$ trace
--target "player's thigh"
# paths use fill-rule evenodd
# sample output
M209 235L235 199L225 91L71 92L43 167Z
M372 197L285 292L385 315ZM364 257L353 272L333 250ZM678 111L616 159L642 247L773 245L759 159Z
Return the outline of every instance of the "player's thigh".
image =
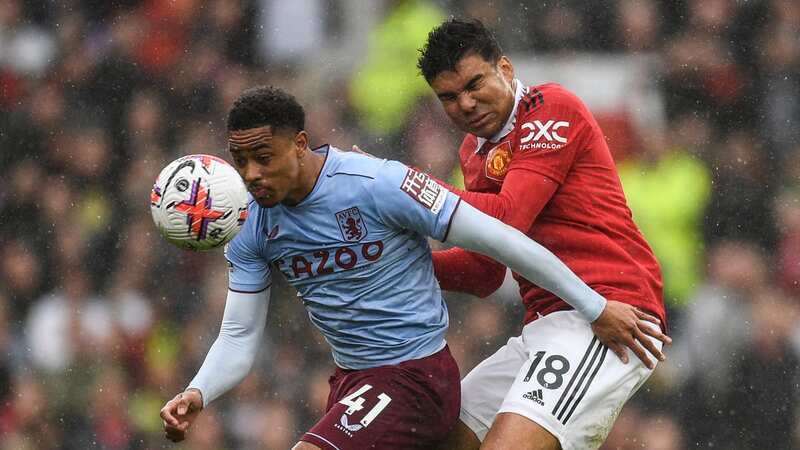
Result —
M480 449L485 450L561 450L559 442L552 434L540 425L526 417L513 413L499 413ZM526 437L523 439L509 440L507 436Z
M457 365L446 349L430 357L404 363L400 365L360 371L342 380L342 385L335 387L337 393L335 401L320 421L302 437L302 441L316 445L325 450L388 449L431 449L447 435L457 422L459 398L459 374Z
M455 432L460 435L451 437L449 441L458 442L466 448L477 448L488 432L519 370L528 358L522 337L513 337L492 355L480 363L468 373L461 383L461 404L460 419L472 433L467 433L467 430L457 428Z
M597 449L604 441L624 404L653 372L633 357L628 364L623 364L613 352L599 342L592 332L590 325L575 311L553 313L529 324L523 330L523 337L529 358L518 373L499 411L503 413L514 413L529 419L545 429L558 440L564 450L583 449ZM509 432L500 437L513 446L514 439L524 439L526 435Z

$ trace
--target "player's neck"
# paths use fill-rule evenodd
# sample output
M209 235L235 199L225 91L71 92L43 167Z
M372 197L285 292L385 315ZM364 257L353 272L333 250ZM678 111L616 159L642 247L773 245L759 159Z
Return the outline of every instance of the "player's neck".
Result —
M304 200L311 192L314 188L321 173L322 168L326 159L326 155L321 155L310 150L303 159L299 169L300 171L298 177L300 181L297 189L293 190L284 200L283 203L290 206L296 205Z

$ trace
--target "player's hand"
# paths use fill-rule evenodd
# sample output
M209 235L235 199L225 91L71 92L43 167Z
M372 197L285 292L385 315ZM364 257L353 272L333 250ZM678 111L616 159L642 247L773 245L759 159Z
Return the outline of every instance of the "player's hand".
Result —
M661 361L665 361L665 356L647 336L660 340L663 344L670 344L673 340L661 332L659 319L628 304L615 301L608 301L605 308L601 314L591 325L593 331L600 341L615 353L623 363L628 364L628 359L626 347L631 349L634 353L648 368L653 369L655 365L648 356L647 351Z
M165 437L174 442L179 442L185 439L185 434L200 412L203 408L202 394L196 389L190 389L178 394L161 409L160 415L163 420L165 433Z

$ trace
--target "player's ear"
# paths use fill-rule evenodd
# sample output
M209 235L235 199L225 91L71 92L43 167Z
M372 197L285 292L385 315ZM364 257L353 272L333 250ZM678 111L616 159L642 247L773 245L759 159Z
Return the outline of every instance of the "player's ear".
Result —
M295 148L297 152L297 156L300 158L304 157L309 145L309 141L308 134L304 130L300 130L294 137L294 142Z
M506 81L506 82L511 83L514 78L514 68L512 63L507 56L503 55L499 59L496 66L497 70Z

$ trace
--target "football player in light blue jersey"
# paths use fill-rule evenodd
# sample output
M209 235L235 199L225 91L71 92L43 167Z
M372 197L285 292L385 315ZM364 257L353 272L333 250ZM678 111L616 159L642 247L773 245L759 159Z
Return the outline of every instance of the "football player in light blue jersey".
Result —
M426 175L399 163L353 153L344 153L330 146L309 149L303 109L293 97L278 89L263 87L246 90L233 105L228 118L229 146L233 161L252 196L247 223L225 251L230 265L229 291L220 333L190 386L161 408L168 439L180 441L202 408L240 382L250 370L264 330L272 275L277 269L297 290L311 320L329 342L337 368L331 382L331 393L325 416L301 438L295 449L429 448L435 446L457 423L459 411L459 372L445 342L449 316L433 271L428 237L486 254L569 302L587 321L603 321L611 340L616 332L621 342L628 324L642 320L641 314L629 305L606 300L587 286L548 251L514 229L474 209Z

